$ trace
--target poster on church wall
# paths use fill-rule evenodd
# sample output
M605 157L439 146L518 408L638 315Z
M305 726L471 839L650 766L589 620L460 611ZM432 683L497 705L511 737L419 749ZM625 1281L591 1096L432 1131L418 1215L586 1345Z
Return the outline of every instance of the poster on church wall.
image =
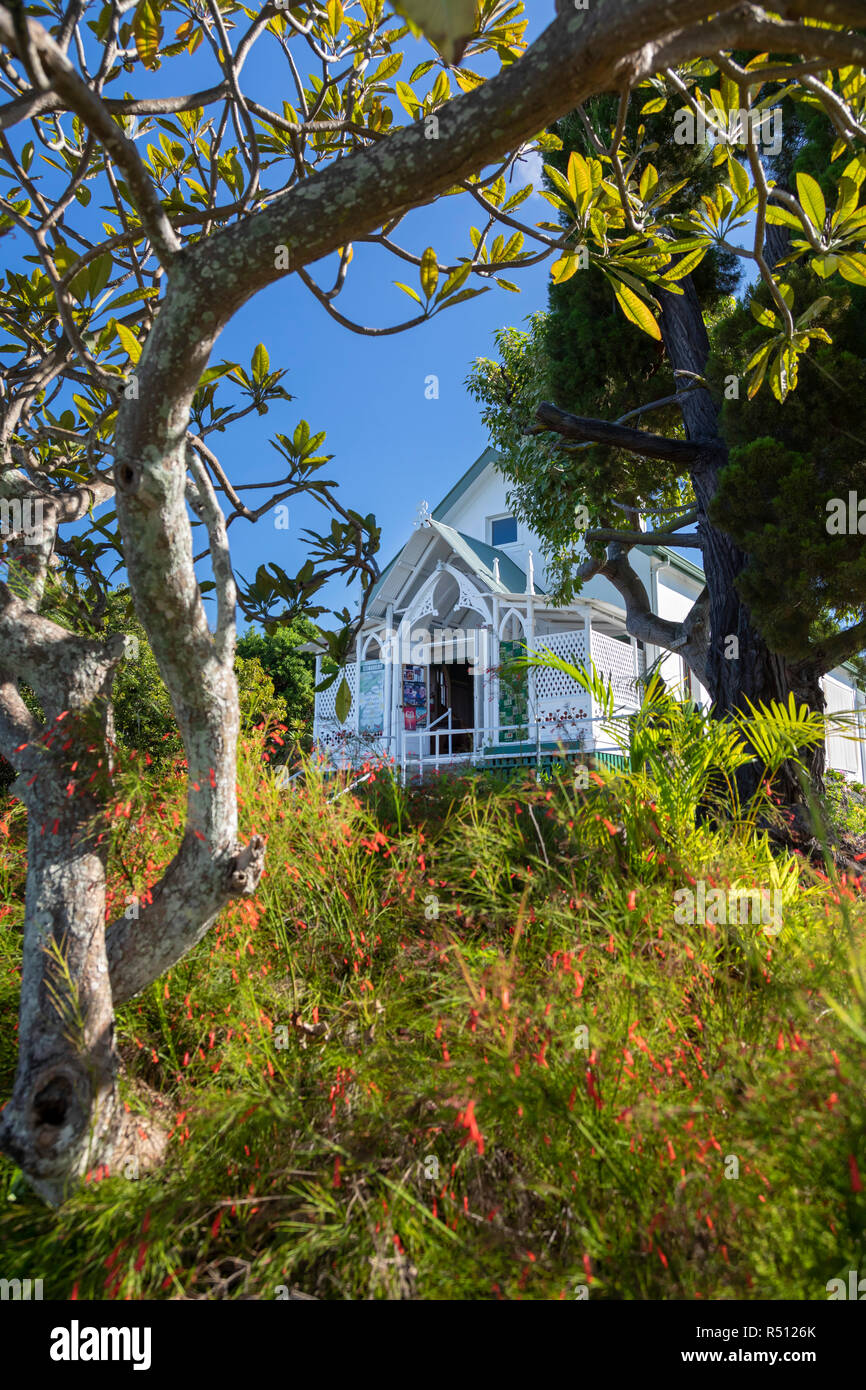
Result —
M361 663L359 695L359 730L368 734L382 734L384 726L384 691L385 663L380 661L367 661Z
M404 727L407 731L412 731L426 724L427 714L427 698L426 671L423 666L403 665L403 697Z

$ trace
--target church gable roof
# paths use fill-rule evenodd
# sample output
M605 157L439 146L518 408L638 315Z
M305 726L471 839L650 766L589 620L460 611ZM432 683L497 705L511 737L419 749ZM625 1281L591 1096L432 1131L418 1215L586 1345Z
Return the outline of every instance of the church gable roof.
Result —
M472 571L492 592L517 594L526 592L527 578L525 572L506 554L492 546L435 520L431 524L448 540L452 547L466 562ZM494 563L499 560L499 582L494 577Z
M370 614L382 613L389 603L400 602L400 610L448 554L459 562L485 591L498 595L521 594L526 591L527 581L526 574L510 557L481 541L430 517L425 523L416 529L377 581L370 602ZM499 560L499 578L495 578L494 563Z
M488 447L454 485L432 512L433 520L442 521L478 478L480 478L490 465L496 463L498 455L495 449Z

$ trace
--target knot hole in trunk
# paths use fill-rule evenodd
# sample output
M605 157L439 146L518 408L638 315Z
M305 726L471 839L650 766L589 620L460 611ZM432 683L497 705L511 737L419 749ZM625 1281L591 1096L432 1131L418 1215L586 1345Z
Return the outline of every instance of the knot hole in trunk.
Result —
M41 1129L58 1129L68 1122L75 1095L73 1085L69 1077L56 1075L40 1088L33 1098L32 1107L34 1125ZM54 1136L45 1136L48 1142L53 1142Z

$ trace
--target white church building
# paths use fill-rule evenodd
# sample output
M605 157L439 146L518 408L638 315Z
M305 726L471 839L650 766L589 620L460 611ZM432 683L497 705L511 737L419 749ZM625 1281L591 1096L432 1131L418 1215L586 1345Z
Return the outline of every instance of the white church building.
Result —
M590 757L599 763L620 763L620 751L600 707L573 679L554 669L509 670L508 662L530 651L555 653L576 667L595 670L612 685L617 716L638 708L637 679L660 659L660 672L668 687L706 706L710 696L679 656L640 643L627 633L621 597L609 581L600 575L585 584L578 599L566 606L554 606L547 596L540 540L510 511L496 453L490 448L473 464L432 512L423 502L412 534L375 583L352 659L343 671L352 700L344 721L337 718L337 694L342 678L315 698L314 745L333 767L357 767L370 760L392 759L407 779L428 770L458 764L505 768ZM703 571L671 549L648 545L633 548L630 559L646 588L655 614L674 621L683 619L704 585ZM862 711L860 729L866 729L866 698L847 665L832 671L823 681L828 713ZM852 779L866 784L866 741L832 733L828 739L828 764ZM321 654L317 656L317 683L322 674Z

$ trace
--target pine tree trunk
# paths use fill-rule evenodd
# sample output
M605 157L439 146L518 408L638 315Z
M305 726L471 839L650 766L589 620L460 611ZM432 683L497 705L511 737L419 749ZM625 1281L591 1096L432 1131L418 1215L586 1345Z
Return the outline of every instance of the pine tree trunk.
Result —
M703 445L702 461L692 469L692 482L698 509L697 528L704 542L703 563L709 597L707 679L716 717L723 718L734 711L749 712L749 706L774 701L787 704L791 692L813 711L824 712L824 699L818 671L803 663L794 666L770 650L737 590L736 583L749 558L729 536L711 523L710 512L727 458L727 448L720 429L718 410L709 392L703 389L690 392L683 400L683 416L688 438ZM709 353L709 343L700 302L690 277L680 282L684 292L680 297L667 291L657 292L662 308L661 326L665 345L673 370L703 376ZM803 790L792 765L779 774L778 790L785 802L801 802ZM750 797L759 785L762 768L756 763L743 770L739 783L741 796ZM820 786L824 767L824 748L803 754L815 782ZM677 378L681 388L689 383L687 375Z

